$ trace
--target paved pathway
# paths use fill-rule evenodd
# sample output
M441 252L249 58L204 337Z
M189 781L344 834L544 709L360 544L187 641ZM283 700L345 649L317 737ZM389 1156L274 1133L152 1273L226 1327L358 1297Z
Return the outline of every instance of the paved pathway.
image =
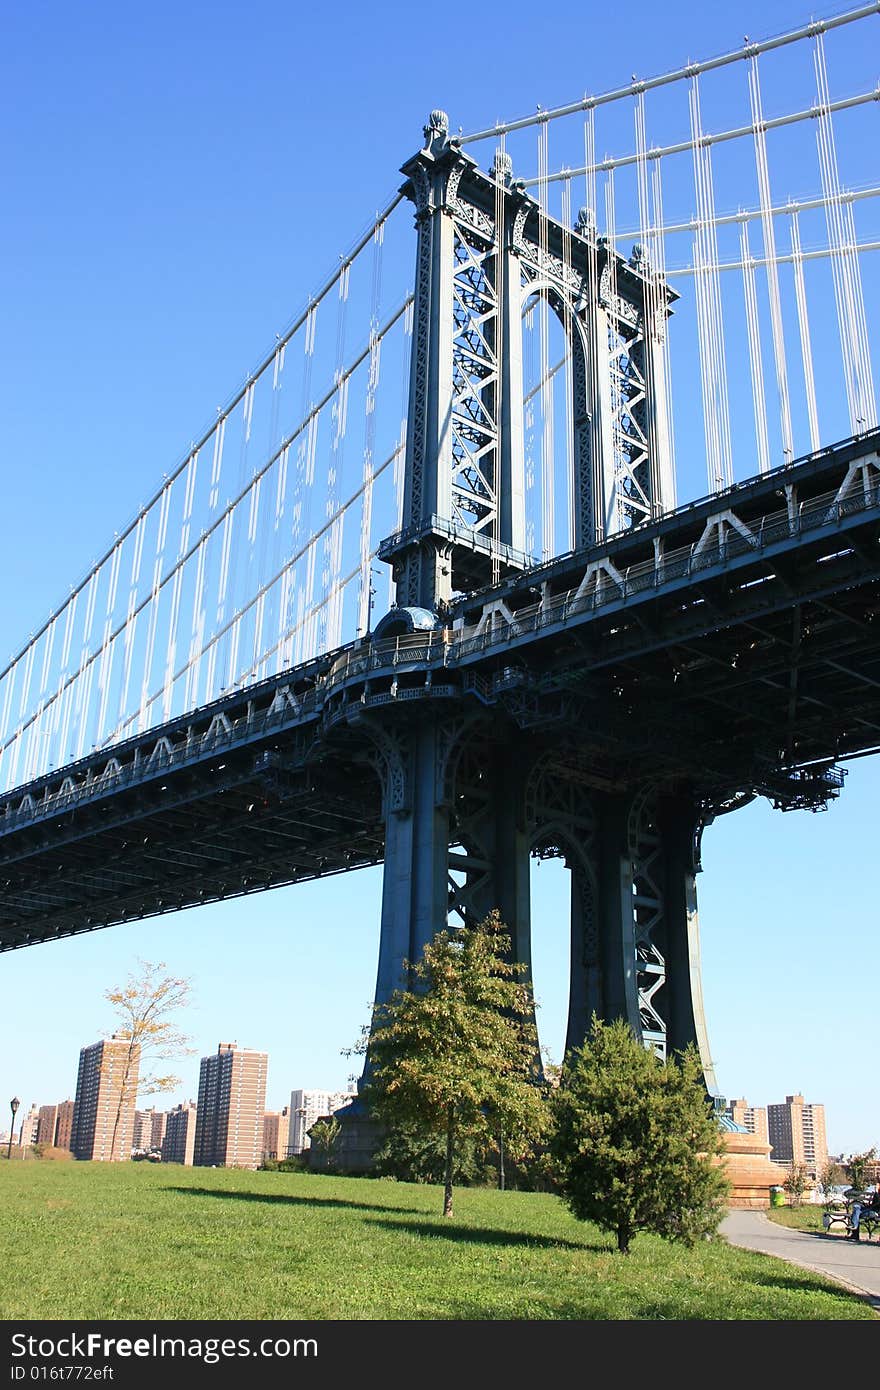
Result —
M776 1224L761 1211L731 1210L720 1226L720 1231L732 1244L778 1257L790 1263L817 1271L867 1296L872 1306L880 1313L880 1239L856 1241L848 1240L843 1234L798 1231Z

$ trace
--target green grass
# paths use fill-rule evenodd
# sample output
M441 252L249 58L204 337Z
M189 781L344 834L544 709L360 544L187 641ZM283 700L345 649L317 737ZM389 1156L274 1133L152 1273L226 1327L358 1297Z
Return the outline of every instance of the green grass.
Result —
M767 1214L770 1220L784 1227L811 1232L822 1230L822 1207L814 1204L805 1204L798 1208L791 1207L769 1208ZM837 1226L833 1230L843 1232L843 1227Z
M824 1231L822 1221L823 1209L821 1205L805 1204L798 1208L785 1207L768 1210L767 1214L771 1220L790 1228L812 1232ZM845 1239L846 1233L844 1226L836 1222L827 1233ZM862 1230L862 1240L880 1244L880 1232L875 1227L873 1236Z
M806 1271L713 1240L690 1251L646 1235L636 1237L630 1257L616 1255L611 1237L575 1220L553 1195L458 1189L453 1220L442 1220L440 1189L376 1180L141 1164L123 1165L36 1162L0 1164L0 1226L5 1262L0 1318L12 1319L810 1319L872 1318L866 1302Z

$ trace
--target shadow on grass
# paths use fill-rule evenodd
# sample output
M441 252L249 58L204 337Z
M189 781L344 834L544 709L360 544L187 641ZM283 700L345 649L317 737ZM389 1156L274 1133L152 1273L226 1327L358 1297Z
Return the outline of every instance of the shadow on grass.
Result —
M826 1287L821 1287L807 1278L793 1273L785 1275L767 1272L750 1274L750 1282L756 1286L775 1287L798 1293L809 1293L814 1295L820 1291L826 1296L832 1296L866 1302L876 1311L880 1311L880 1297L868 1290L860 1291L838 1280L831 1269L816 1268L811 1271L817 1280L823 1280ZM767 1254L767 1252L750 1251L754 1254L765 1254L768 1259L785 1258Z
M556 1238L498 1229L473 1227L446 1223L441 1225L387 1219L390 1209L385 1209L386 1220L373 1220L370 1224L384 1227L392 1231L403 1230L426 1238L464 1243L553 1250L568 1250L576 1252L609 1253L611 1248L607 1243L576 1242L563 1238Z
M170 1186L167 1191L236 1201L311 1207L325 1207L388 1213L399 1212L409 1215L422 1215L421 1209L373 1204L339 1198L315 1197L308 1197L285 1194L260 1193L238 1190L227 1190L185 1186Z

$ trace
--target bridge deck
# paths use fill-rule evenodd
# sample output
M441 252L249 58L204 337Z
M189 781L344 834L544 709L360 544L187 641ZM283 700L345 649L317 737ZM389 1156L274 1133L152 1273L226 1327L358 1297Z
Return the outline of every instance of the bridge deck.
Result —
M835 759L880 748L880 435L874 431L628 532L458 600L443 629L402 639L363 640L47 775L0 798L0 949L10 949L126 920L379 862L384 852L383 808L370 722L423 720L428 711L488 713L495 736L504 743L527 729L557 755L576 758L584 776L598 787L625 786L646 779L690 786L711 812L743 794L765 794L782 808L821 804L841 786L830 766Z

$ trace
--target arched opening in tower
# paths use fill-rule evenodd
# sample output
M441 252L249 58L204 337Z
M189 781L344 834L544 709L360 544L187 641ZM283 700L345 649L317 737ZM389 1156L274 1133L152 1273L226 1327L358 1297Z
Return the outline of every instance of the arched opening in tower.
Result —
M532 856L530 868L532 969L538 1031L544 1064L561 1064L564 1056L569 1010L571 887L571 874L562 858Z

